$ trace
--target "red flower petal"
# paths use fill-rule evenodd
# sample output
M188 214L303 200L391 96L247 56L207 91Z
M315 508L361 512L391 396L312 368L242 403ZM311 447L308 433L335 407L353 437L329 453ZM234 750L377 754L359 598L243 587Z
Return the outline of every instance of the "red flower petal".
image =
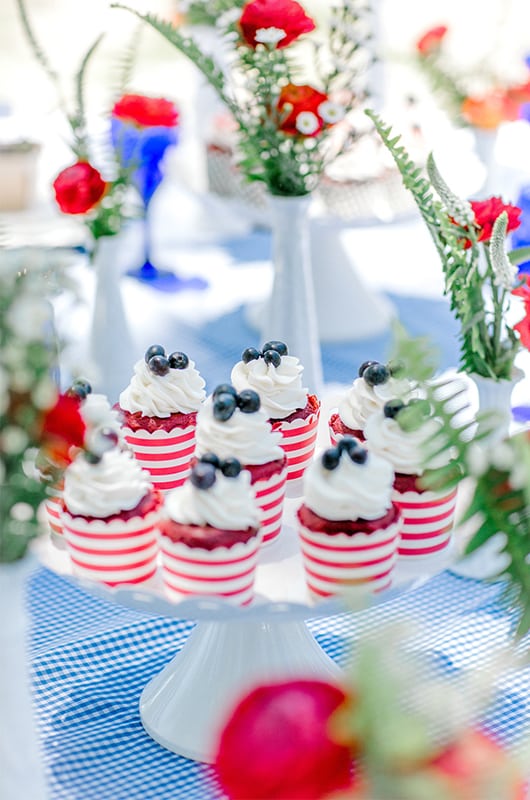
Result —
M477 227L479 230L478 241L489 241L491 238L493 227L496 220L505 210L508 215L508 223L507 232L515 230L521 223L520 217L521 213L521 209L516 206L504 203L500 197L491 197L481 201L471 201L471 205L473 210Z
M45 413L42 419L40 436L42 449L48 452L54 462L60 464L65 465L70 462L69 450L73 447L83 447L86 428L86 426L80 411L80 402L79 398L64 395L60 395L54 406Z
M432 28L425 32L416 43L416 50L423 55L428 55L439 47L448 30L447 26L441 25Z
M150 97L136 94L125 94L115 104L112 110L112 116L125 122L132 123L141 127L161 126L166 127L176 127L179 117L175 104L167 99Z
M286 116L282 118L282 121L279 127L283 132L294 135L302 135L296 126L296 119L301 112L307 111L315 114L319 120L320 126L313 136L321 130L323 122L318 113L319 106L328 99L327 95L315 89L309 85L301 85L289 84L282 88L277 103L277 110L281 115L288 111Z
M239 23L243 39L250 47L255 48L257 44L255 37L258 29L274 27L283 30L287 35L277 44L277 48L283 48L289 45L303 34L313 31L316 27L314 22L305 12L302 6L295 0L250 0L244 7Z
M91 166L88 162L79 161L60 172L54 180L53 185L57 204L63 213L74 214L83 214L92 209L101 199L105 193L107 185L98 170Z

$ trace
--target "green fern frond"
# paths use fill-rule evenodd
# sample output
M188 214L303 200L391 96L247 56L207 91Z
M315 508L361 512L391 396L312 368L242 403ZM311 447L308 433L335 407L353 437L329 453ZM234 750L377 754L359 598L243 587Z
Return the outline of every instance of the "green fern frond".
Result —
M87 157L88 152L86 111L84 95L86 72L91 59L104 37L104 34L100 34L88 49L83 58L74 79L76 102L76 110L75 115L69 117L75 141L75 148L76 155L80 158Z
M119 58L116 66L117 78L114 90L114 97L120 97L126 93L129 89L132 81L132 77L138 53L142 33L143 29L143 25L139 22L135 27L129 43Z

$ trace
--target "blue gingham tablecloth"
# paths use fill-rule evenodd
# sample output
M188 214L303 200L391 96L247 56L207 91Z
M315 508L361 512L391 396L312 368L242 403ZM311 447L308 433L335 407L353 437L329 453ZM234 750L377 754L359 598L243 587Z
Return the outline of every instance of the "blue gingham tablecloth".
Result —
M31 646L32 679L37 718L51 800L217 800L220 796L211 769L164 750L143 731L138 710L139 697L147 682L167 664L186 640L194 623L139 613L92 596L71 581L41 567L31 576L28 599L32 623ZM493 652L507 643L514 621L499 601L501 586L476 581L445 572L413 590L365 611L309 621L309 626L322 648L341 665L346 665L355 638L364 632L397 620L412 621L422 632L423 648L432 663L448 677L483 666ZM484 720L489 729L517 753L530 731L530 668L524 668L499 681L494 701Z

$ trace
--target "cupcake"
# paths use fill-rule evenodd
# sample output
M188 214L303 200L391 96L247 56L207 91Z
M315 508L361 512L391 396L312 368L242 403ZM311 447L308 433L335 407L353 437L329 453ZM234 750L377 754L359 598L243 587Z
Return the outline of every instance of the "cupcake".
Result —
M254 390L244 390L238 394L231 384L221 384L199 411L197 423L197 456L212 452L222 459L235 457L251 475L251 482L260 510L260 523L264 544L272 541L280 535L287 473L287 459L280 445L281 434L273 430L260 406L260 397Z
M163 346L153 345L147 349L144 359L137 362L134 367L134 374L128 387L120 394L118 408L121 414L125 438L142 467L150 473L154 488L161 490L169 490L182 485L189 474L195 447L195 433L197 412L205 397L204 387L205 383L192 361L183 352L174 352L167 357Z
M236 604L245 605L251 601L261 539L259 531L259 513L251 483L251 473L242 469L239 461L232 457L223 460L212 454L208 454L194 464L189 478L183 486L170 492L165 499L165 518L161 525L162 574L166 591L170 599L178 600L191 595L212 595L222 597Z
M114 431L97 431L90 444L90 450L80 453L64 473L64 507L61 517L65 538L75 574L111 585L140 583L155 575L158 549L157 538L157 526L160 517L161 495L153 489L148 473L143 470L132 454L117 447L118 438Z
M405 398L414 396L414 386L406 379L394 377L392 365L385 365L375 361L367 361L360 365L357 377L339 404L337 412L333 413L329 420L329 429L331 444L336 445L340 437L345 435L354 436L362 442L365 438L364 431L367 420L373 414L381 410L387 401L396 397Z
M316 396L310 394L302 385L303 368L298 359L289 355L287 346L283 342L271 341L265 344L261 351L251 347L244 350L241 361L234 366L231 375L232 383L237 391L248 389L254 390L260 395L261 407L268 418L273 430L281 433L282 439L280 444L287 457L287 483L292 485L302 477L305 469L312 459L315 447L320 410L320 402Z
M121 435L119 415L112 409L107 398L104 394L92 393L92 388L89 382L82 378L77 378L64 394L68 396L78 398L80 403L80 412L86 426L85 439L88 440L99 429L114 430L123 444ZM52 534L52 541L59 546L63 546L61 517L63 502L64 470L40 461L41 477L48 485L49 496L44 504L46 514L49 527Z
M389 462L375 454L367 451L354 437L344 436L336 447L330 448L307 468L304 478L304 502L297 512L300 541L307 583L313 598L330 596L351 585L364 585L374 592L390 587L398 554L400 519L399 509L392 499L394 472Z
M425 469L425 443L440 429L441 421L430 416L430 408L427 402L415 399L408 403L423 403L417 423L410 424L399 414L405 407L405 403L398 399L387 402L382 410L369 418L365 430L367 448L388 460L394 468L395 473L393 499L402 511L401 540L399 550L400 556L420 556L438 553L448 547L452 533L457 490L444 493L424 490L421 479ZM450 462L451 455L448 450L431 462L429 466L438 467Z

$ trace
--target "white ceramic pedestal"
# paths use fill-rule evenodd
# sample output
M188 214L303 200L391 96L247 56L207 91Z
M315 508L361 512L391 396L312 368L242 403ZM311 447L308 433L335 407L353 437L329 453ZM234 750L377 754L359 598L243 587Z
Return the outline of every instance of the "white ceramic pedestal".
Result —
M231 709L244 693L259 684L294 677L299 678L314 677L331 680L340 679L341 671L319 646L303 621L267 621L245 620L241 613L239 618L224 622L200 622L192 632L188 641L166 668L149 683L142 693L140 701L140 713L143 726L152 738L164 747L186 757L203 762L214 762L219 733Z

